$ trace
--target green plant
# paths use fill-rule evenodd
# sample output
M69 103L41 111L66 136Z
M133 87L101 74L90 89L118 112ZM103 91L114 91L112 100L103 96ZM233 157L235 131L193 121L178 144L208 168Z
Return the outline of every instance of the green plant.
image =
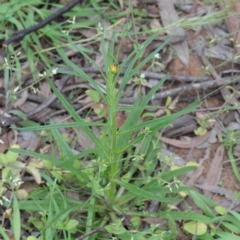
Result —
M190 195L193 200L199 209L203 210L201 211L207 216L212 218L211 223L208 224L211 230L210 231L211 234L205 231L205 233L200 235L198 239L239 239L239 237L237 236L240 232L239 227L240 222L239 221L239 214L235 211L231 210L232 205L228 210L217 205L215 202L200 194L195 191L189 191ZM238 201L239 199L239 194L235 193L236 197L235 197L234 201ZM214 212L210 209L214 208L218 215L217 217ZM193 231L195 228L194 224L191 226ZM201 230L205 227L202 224L202 228ZM235 203L233 202L232 206ZM216 225L213 223L217 223ZM199 219L198 222L200 222Z
M145 49L151 42L155 35L148 39L130 54L119 67L113 65L117 56L113 59L114 53L115 33L113 32L109 49L105 49L104 30L100 25L99 30L101 33L101 43L106 74L101 73L105 80L107 88L105 90L68 59L62 49L58 49L59 54L66 64L76 70L75 74L80 77L84 78L91 83L91 84L108 106L108 117L106 123L85 122L74 110L62 95L61 95L48 77L47 80L56 95L75 121L74 123L51 124L44 126L36 126L24 128L16 128L21 131L40 130L51 130L54 138L60 151L60 159L37 153L19 149L11 149L11 151L37 158L40 158L53 164L55 171L54 175L60 181L72 180L75 179L75 185L84 188L89 189L89 194L86 202L79 202L78 207L86 214L85 231L88 232L96 227L105 227L110 234L112 224L120 229L118 235L131 236L138 236L133 232L128 232L121 221L119 222L118 214L124 216L124 212L127 212L134 208L135 202L150 200L161 202L165 207L162 208L167 210L167 203L172 204L181 201L177 194L179 192L191 189L180 185L172 184L168 187L164 187L166 183L185 172L193 169L193 167L188 167L160 174L157 178L151 176L158 164L157 157L159 150L159 140L154 136L156 132L178 117L186 113L191 111L196 107L195 103L180 112L163 117L159 119L154 119L144 122L139 122L141 115L146 107L148 102L164 81L166 79L161 80L142 100L138 99L132 107L125 108L128 112L128 117L120 129L117 129L116 122L117 124L116 113L121 109L117 106L125 86L128 82L161 48L168 43L167 41L149 55L146 59L142 59L137 66L135 64ZM78 127L88 135L96 145L97 148L84 151L74 156L66 141L56 128L68 128L70 127ZM24 200L20 206L20 209L35 211L40 207L41 211L47 213L47 219L52 222L52 210L47 207L44 198L42 202L37 201L39 207L35 207L31 204L32 200ZM88 165L87 169L81 168L82 164L81 159L85 156L89 156L90 153L95 153L95 159L89 159ZM91 130L90 126L97 126L102 127L102 133L98 139ZM117 79L120 73L126 67L125 74L117 91L116 89ZM73 48L77 48L92 64L96 65L87 55L84 48L77 47L72 45ZM141 145L136 148L134 153L132 152L136 143ZM194 219L193 215L187 215L186 219ZM128 171L124 175L121 170L123 167ZM67 207L70 209L68 213L74 211L75 207ZM171 218L176 220L176 217L169 212ZM127 151L130 154L125 158L124 156ZM56 174L65 171L65 175ZM131 215L135 215L139 213L133 211ZM59 212L65 211L63 206ZM48 224L43 221L45 228ZM132 139L133 132L136 136ZM147 216L144 213L139 216ZM57 229L56 225L50 225ZM97 215L103 216L100 219ZM147 232L142 235L149 234ZM90 239L94 239L93 235ZM51 197L52 200L56 198Z
M228 156L230 160L233 171L238 181L240 182L240 174L235 160L233 154L233 147L240 144L239 135L240 137L240 131L234 131L230 129L226 129L225 133L219 134L220 140L226 148L228 155Z
M12 226L16 229L15 238L19 240L19 231L21 223L19 211L24 210L30 214L29 223L41 233L40 238L30 237L26 239L72 239L81 233L88 233L98 228L102 230L84 239L109 239L116 236L122 239L177 239L177 230L176 221L186 221L185 230L193 235L197 235L197 239L213 239L213 236L228 239L232 236L229 231L239 234L236 229L239 223L239 215L233 211L224 218L216 216L210 207L216 207L215 203L197 194L192 188L184 186L177 178L181 175L196 168L186 167L170 171L168 163L160 171L156 172L157 166L166 160L161 157L160 150L161 144L159 140L158 131L167 126L178 117L192 111L197 106L195 102L182 111L172 114L172 99L167 100L165 109L167 116L157 119L156 118L143 122L144 117L155 117L144 113L148 103L165 79L163 79L144 97L140 95L132 107L120 107L119 102L126 85L131 78L137 74L141 76L138 80L140 94L144 78L140 73L143 66L152 59L152 66L156 65L157 54L168 42L168 40L146 58L142 58L144 51L158 33L156 33L142 44L136 42L134 51L118 66L118 54L121 48L121 41L117 53L115 53L115 30L110 40L109 49L105 47L105 30L100 24L96 36L85 41L77 40L72 36L67 35L77 27L74 16L80 13L77 9L67 15L72 20L65 26L57 26L59 31L53 31L52 27L48 26L42 30L42 35L53 39L54 47L36 51L25 50L29 59L37 59L38 53L43 62L51 60L42 55L49 50L57 50L59 55L69 67L73 68L76 72L61 72L65 74L73 74L88 81L94 89L86 92L97 104L102 100L107 106L107 112L108 116L106 122L87 122L73 109L71 105L57 90L48 74L44 76L59 100L71 115L75 122L71 123L51 124L44 126L35 126L15 129L21 131L47 131L48 140L56 142L56 146L47 154L11 148L9 154L16 153L42 160L43 167L40 171L41 177L46 182L46 186L36 189L24 200L19 201L14 197L13 201L14 211ZM98 84L67 58L63 47L67 45L79 52L95 66L99 69L106 84L106 89ZM96 147L74 155L65 136L58 131L59 128L77 128L80 134L84 131L94 143ZM88 55L91 51L83 46L78 46L74 44L95 39L100 36L101 48L104 60L105 74ZM175 204L184 200L180 192L188 192L204 215L195 213L190 210L186 212L171 211L171 207ZM200 18L198 17L176 23L187 28L217 21L212 14ZM102 8L97 1L91 1L94 10L80 11L83 14L93 15L97 12L101 17L106 8ZM164 219L168 227L167 231L161 223L149 224L148 228L143 228L142 222L143 218ZM144 204L148 202L156 202L162 205L159 212L144 212ZM122 126L118 130L116 113L123 110L128 112L128 117ZM99 21L98 17L97 19L81 22L78 26L89 26ZM96 137L90 127L97 126L101 129L101 135ZM125 73L119 86L117 82L119 75L125 69ZM214 223L220 223L225 232L216 229ZM207 233L206 225L215 231L215 235ZM205 118L200 124L205 128L209 126ZM107 18L111 21L122 14L113 15ZM15 165L8 170L11 174L16 170ZM32 43L32 39L27 39L23 46ZM78 200L68 196L70 190ZM16 63L16 69L20 68L20 62L25 56ZM112 1L110 5L118 11L116 4ZM59 158L54 155L55 151L61 152ZM196 230L198 226L202 226L200 234ZM9 239L3 233L1 227L0 232L5 239ZM104 116L106 112L102 113L96 112L100 116ZM22 172L23 168L19 168L18 175ZM138 12L139 17L145 16ZM14 158L14 164L19 161ZM216 15L222 16L221 12Z

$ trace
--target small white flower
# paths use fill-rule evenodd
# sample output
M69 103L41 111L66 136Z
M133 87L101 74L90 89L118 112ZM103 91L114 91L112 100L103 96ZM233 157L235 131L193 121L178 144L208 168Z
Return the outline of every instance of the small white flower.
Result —
M141 73L140 76L141 79L144 79L145 78L145 74L143 73Z
M100 22L99 22L98 26L98 30L101 31L103 31L103 28Z
M159 59L161 58L159 53L156 53L154 56L154 58Z
M68 22L74 25L75 23L75 15L72 20L67 20Z
M60 32L67 35L69 35L69 31L63 30Z
M14 90L13 92L16 93L18 91L19 87L18 85Z
M6 69L10 69L10 66L8 62L7 58L3 58L5 59L5 63L4 66Z
M17 187L24 183L20 178L16 178L18 179L15 179L12 181L15 187Z
M57 74L57 72L58 68L54 68L56 69L52 69L52 74L54 74L52 75Z
M44 77L48 74L44 71L42 75L40 72L39 77Z

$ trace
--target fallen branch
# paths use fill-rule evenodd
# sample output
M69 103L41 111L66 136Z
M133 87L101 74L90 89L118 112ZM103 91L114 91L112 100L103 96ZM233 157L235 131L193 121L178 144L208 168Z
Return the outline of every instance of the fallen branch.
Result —
M156 100L168 97L169 96L175 96L180 93L183 92L187 92L195 90L212 88L217 87L221 87L227 85L227 84L239 81L240 77L240 76L238 76L234 79L232 79L232 77L221 78L214 80L206 82L196 83L191 84L184 86L179 87L170 89L159 93L157 93L151 98L154 100ZM127 104L132 104L136 102L137 98L122 98L124 99L120 99L120 103Z
M4 41L1 43L2 47L8 48L7 47L10 43L17 42L21 41L27 35L32 32L34 32L38 30L48 24L55 19L68 11L76 5L82 2L82 0L73 0L72 2L61 9L60 9L44 20L34 26L31 27L17 32L15 36L9 39Z

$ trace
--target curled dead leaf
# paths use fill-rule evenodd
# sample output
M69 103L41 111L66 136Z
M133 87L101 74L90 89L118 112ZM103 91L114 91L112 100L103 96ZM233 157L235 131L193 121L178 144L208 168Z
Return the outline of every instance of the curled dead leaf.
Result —
M16 195L18 199L23 200L27 199L28 195L28 192L24 189L19 189L16 191Z
M30 172L30 173L34 178L36 182L36 183L40 184L41 182L41 174L40 176L39 171L37 168L30 166L25 167L27 168L28 172Z
M208 131L206 134L202 136L198 136L190 141L182 141L168 138L164 137L160 137L160 140L166 143L176 147L183 148L190 148L190 149L198 146L202 144L208 138L210 133Z

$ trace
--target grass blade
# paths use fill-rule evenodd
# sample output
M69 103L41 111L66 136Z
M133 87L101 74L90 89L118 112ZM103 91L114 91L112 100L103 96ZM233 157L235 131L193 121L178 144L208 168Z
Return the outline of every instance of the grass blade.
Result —
M182 200L174 198L166 198L158 196L147 191L126 182L121 181L117 179L114 179L113 181L118 184L125 188L131 192L135 194L135 195L145 199L149 199L160 202L169 203L176 203Z
M13 194L13 217L12 221L13 225L12 224L14 231L14 236L16 240L20 240L21 232L21 225L20 212L17 198L15 194Z

